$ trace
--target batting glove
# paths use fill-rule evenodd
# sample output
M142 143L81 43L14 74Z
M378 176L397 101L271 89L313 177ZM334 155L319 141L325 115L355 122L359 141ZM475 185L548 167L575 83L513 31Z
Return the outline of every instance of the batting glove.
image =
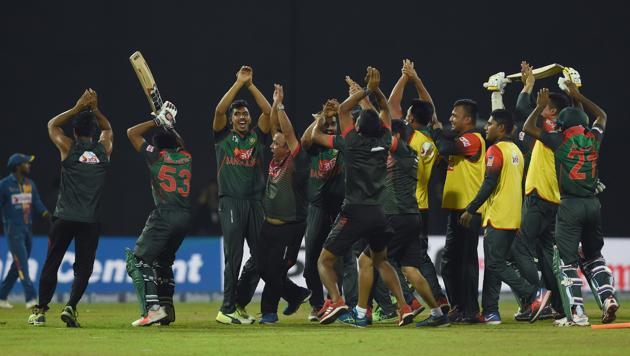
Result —
M488 81L482 84L486 89L490 91L497 91L503 94L506 85L512 81L505 77L505 72L499 72L489 77Z
M164 103L157 116L154 117L154 121L156 125L161 127L172 128L176 120L177 110L174 104L168 101L164 102Z

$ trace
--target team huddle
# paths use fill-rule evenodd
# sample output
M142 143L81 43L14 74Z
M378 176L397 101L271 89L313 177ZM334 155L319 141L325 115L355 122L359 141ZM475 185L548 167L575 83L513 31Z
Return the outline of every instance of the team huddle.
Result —
M244 65L236 74L236 80L216 106L212 123L219 193L219 217L223 235L224 297L215 321L225 324L254 324L257 319L246 311L261 278L264 282L259 324L277 324L280 298L288 303L281 314L293 315L303 303L310 303L309 320L327 325L336 321L360 328L382 321L408 326L425 308L417 296L429 307L429 316L415 323L417 327L440 327L455 324L500 324L499 299L502 282L510 287L520 307L514 317L518 321L553 319L554 326L589 326L583 306L581 269L602 312L601 323L611 323L618 308L612 275L601 252L603 241L598 194L604 187L598 179L599 150L607 119L605 112L580 92L578 81L560 80L561 93L542 89L533 98L534 70L527 62L521 63L522 90L513 111L505 109L502 96L507 80L502 73L490 77L492 111L482 131L476 101L461 98L453 104L448 131L438 119L431 96L410 60L404 60L400 78L387 98L381 89L381 72L368 66L364 87L346 76L349 94L345 100L327 99L300 137L284 109L284 86L275 84L271 105L253 81L253 69ZM57 270L72 239L77 247L71 296L60 317L70 327L79 327L77 305L89 282L99 237L99 207L113 145L112 126L98 108L98 94L89 88L71 109L48 121L48 133L61 155L62 164L59 199L52 215L44 208L28 175L33 156L13 155L8 164L11 175L0 182L0 201L6 230L21 237L9 237L14 263L0 290L0 307L9 307L5 299L19 275L32 310L28 323L43 326L57 284ZM149 167L155 209L151 212L133 250L125 250L127 270L139 299L140 317L132 326L165 325L175 322L173 262L191 222L190 188L192 157L175 128L176 105L166 101L152 119L127 129L127 137ZM440 266L445 288L439 283L435 266L428 253L429 183L434 167L443 159L447 174L443 185L442 208L448 211L445 246ZM31 203L38 214L52 217L48 252L41 274L38 300L24 261L30 252ZM287 275L295 263L303 240L306 246L304 275L307 288L296 285ZM479 267L476 247L483 232L484 272L481 307L478 300ZM261 112L254 125L250 104L236 96L245 87ZM403 108L404 88L411 83L419 96ZM61 126L71 121L75 136L67 137ZM252 253L241 270L244 242ZM143 137L156 128L151 144ZM98 141L93 138L97 127L101 131Z

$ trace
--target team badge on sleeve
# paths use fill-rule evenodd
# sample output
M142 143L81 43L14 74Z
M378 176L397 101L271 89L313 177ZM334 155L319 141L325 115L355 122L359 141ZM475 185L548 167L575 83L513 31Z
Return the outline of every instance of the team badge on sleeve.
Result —
M149 144L146 148L146 151L149 152L154 152L154 146L150 145Z
M487 167L492 167L494 162L494 155L489 155L487 159Z

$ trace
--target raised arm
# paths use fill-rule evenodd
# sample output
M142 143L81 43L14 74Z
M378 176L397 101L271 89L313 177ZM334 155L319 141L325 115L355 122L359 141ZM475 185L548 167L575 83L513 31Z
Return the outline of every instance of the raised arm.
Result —
M333 136L324 133L323 131L325 122L325 118L321 115L316 118L315 123L315 127L311 131L311 139L312 143L328 148L332 148L332 141Z
M314 114L313 115L314 120L305 131L302 136L301 141L301 145L303 149L308 150L312 145L312 130L316 129L317 125L317 118L321 116L324 120L324 125L326 124L326 120L335 116L338 116L338 112L339 104L336 99L328 99L324 104L320 113ZM322 126L322 132L324 131ZM336 125L336 122L333 124Z
M339 109L340 126L342 133L345 133L347 129L353 127L354 123L352 118L351 111L360 101L367 97L368 91L360 90L349 96L345 101L340 104Z
M381 120L382 125L388 128L391 128L391 115L388 104L387 99L383 93L380 89L380 73L378 69L372 67L368 67L368 72L366 76L367 86L368 91L374 93L377 103L379 106L379 116Z
M66 136L62 128L62 126L68 122L72 117L80 112L89 108L94 99L92 93L86 89L82 95L71 109L59 114L50 120L47 125L49 137L53 143L59 150L62 162L67 157L73 141L70 137Z
M138 124L132 127L127 130L127 135L132 145L137 152L140 152L142 146L146 141L143 135L150 130L157 126L154 120L149 120Z
M310 149L313 143L312 138L312 132L316 127L316 120L313 120L313 121L307 128L304 132L302 136L300 141L302 148L306 150Z
M92 89L88 89L92 95L93 99L91 102L90 109L94 113L98 126L101 131L99 142L104 146L105 152L109 158L110 157L113 149L113 131L109 121L101 112L98 107L98 97L96 92Z
M529 115L523 126L523 131L536 139L540 139L543 130L539 127L537 125L538 118L547 104L549 103L549 90L546 88L542 88L538 93L535 109Z
M531 65L525 61L521 61L521 80L524 86L521 93L527 93L531 95L533 91L534 86L536 78L533 74L533 69Z
M404 72L405 65L408 60L403 60L403 67L401 70L402 73L391 92L388 101L388 105L392 116L398 118L403 118L404 116L403 110L401 104L404 92L404 89L409 80L409 76Z
M270 122L271 106L260 90L253 84L253 69L249 67L250 73L248 81L245 84L247 88L253 97L257 105L261 111L261 114L258 120L257 124L260 130L264 133L269 133L270 129Z
M280 128L286 139L289 148L292 153L298 149L300 143L296 136L293 126L286 113L283 106L284 93L282 85L274 84L275 88L273 96L275 111L276 109Z
M351 78L347 76L346 75L345 80L349 87L349 96L353 96L356 92L363 91L363 88ZM377 110L373 105L369 99L370 98L366 96L366 97L362 99L359 103L359 106L364 110L373 109L371 110L377 111Z
M213 132L219 132L224 129L227 124L227 112L236 95L239 91L246 83L251 81L252 75L252 69L247 66L242 66L236 74L236 81L230 88L222 98L215 109L213 121Z
M573 82L567 81L565 83L569 90L569 94L572 99L582 104L586 111L592 115L596 117L594 124L598 125L605 129L606 124L607 120L607 114L596 104L587 98L581 93L579 91L577 87Z
M437 116L434 103L429 93L424 84L416 72L414 63L407 59L407 64L403 67L403 71L413 82L418 94L420 99L424 101L430 102L433 107L434 107L433 120L437 120Z

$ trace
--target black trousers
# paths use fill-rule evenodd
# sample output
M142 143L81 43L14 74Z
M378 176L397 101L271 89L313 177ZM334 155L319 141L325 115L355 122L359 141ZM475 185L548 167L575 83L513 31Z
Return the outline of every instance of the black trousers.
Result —
M462 211L451 211L448 217L448 221L445 244L442 262L442 273L448 297L452 307L456 307L467 316L473 316L479 313L478 294L479 270L477 249L481 224L481 216L478 214L474 214L469 228L460 225L458 221Z
M49 245L45 262L41 274L39 285L39 307L43 308L47 310L57 285L57 273L63 258L72 240L75 239L75 260L73 265L74 275L74 280L72 285L70 298L67 304L75 308L85 291L87 287L89 279L92 273L100 232L100 223L89 223L70 221L62 219L56 219L52 225L49 235Z
M336 208L329 209L309 204L307 218L307 224L305 234L305 261L304 276L308 289L312 290L312 295L309 301L311 306L321 308L324 302L323 286L319 274L317 263L325 241L339 212ZM338 278L338 287L344 297L346 303L350 306L356 305L358 298L358 277L357 264L354 247L338 260L335 266ZM362 250L362 248L358 250L359 255ZM356 242L354 246L359 245Z
M520 273L529 283L540 287L544 287L552 291L551 298L552 305L555 310L562 310L562 303L552 267L555 222L558 205L541 199L535 191L524 198L522 212L522 223L511 247L511 259L516 265ZM519 301L523 305L528 301ZM541 273L539 278L539 269Z
M522 277L520 273L507 263L507 259L516 234L516 230L500 230L488 225L485 230L484 243L483 241L485 265L482 298L482 304L484 313L499 311L499 300L501 285L503 281L509 286L517 297L525 303L530 303L537 290L537 285L529 283L527 279Z
M261 201L252 201L224 196L219 199L219 215L223 236L224 267L224 295L221 310L226 315L234 312L237 306L245 307L251 301L260 279L257 271L255 257L256 245L264 218L264 213ZM239 277L243 256L243 246L246 241L252 254L243 267Z
M289 223L281 225L273 225L265 221L262 226L260 238L258 242L257 256L257 263L259 275L265 282L261 300L261 313L277 313L279 301L281 297L290 302L296 302L304 288L298 286L288 278L287 273L290 267L295 263L301 242L306 226L306 222L301 222Z

